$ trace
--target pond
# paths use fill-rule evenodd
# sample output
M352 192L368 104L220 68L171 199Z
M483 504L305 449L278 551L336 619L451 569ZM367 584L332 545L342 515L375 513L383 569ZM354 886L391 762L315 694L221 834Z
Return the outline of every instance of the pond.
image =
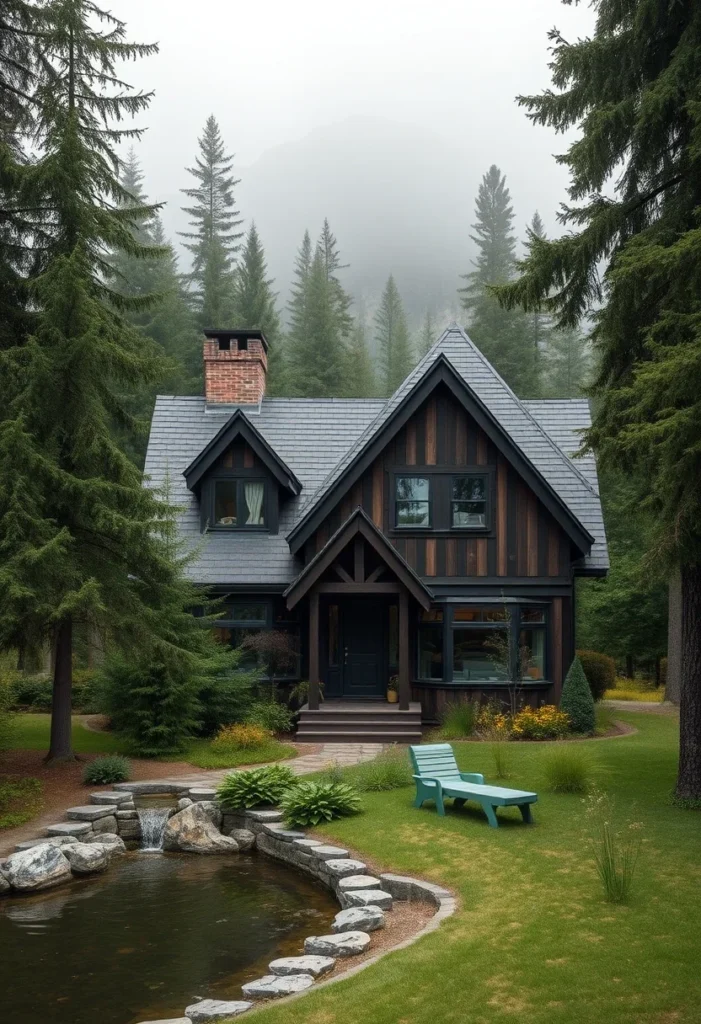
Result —
M114 860L106 874L75 882L61 891L0 901L0 960L3 977L2 996L3 1020L29 1024L134 1024L139 1021L182 1016L185 1007L201 998L241 998L240 985L267 972L267 963L276 956L299 955L306 935L326 932L338 908L330 894L303 876L259 855L201 857L176 854L152 855L135 853Z

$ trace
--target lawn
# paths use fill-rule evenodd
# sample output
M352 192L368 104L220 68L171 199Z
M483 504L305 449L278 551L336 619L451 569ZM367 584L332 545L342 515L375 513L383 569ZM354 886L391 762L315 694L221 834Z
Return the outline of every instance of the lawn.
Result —
M361 853L380 867L427 878L451 887L460 897L460 909L438 931L350 979L261 1014L267 1024L499 1024L514 1020L533 1024L698 1024L701 1001L701 861L701 813L676 811L669 801L676 770L676 718L623 712L617 716L638 728L637 735L586 743L605 771L600 783L615 796L618 811L643 823L643 841L633 900L628 907L605 903L588 844L585 808L581 797L549 794L542 790L540 761L548 745L513 744L511 784L540 790L533 828L519 824L515 807L498 831L490 829L479 812L451 811L441 820L429 805L419 812L411 807L412 790L364 795L366 814L323 827L324 835ZM462 770L492 771L490 750L484 744L454 744Z

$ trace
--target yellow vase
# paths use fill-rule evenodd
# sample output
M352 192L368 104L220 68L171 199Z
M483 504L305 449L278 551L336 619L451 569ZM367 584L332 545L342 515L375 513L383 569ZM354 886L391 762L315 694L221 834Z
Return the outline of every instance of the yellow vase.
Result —
M396 690L390 689L387 692L387 701L390 703L398 703L398 694Z

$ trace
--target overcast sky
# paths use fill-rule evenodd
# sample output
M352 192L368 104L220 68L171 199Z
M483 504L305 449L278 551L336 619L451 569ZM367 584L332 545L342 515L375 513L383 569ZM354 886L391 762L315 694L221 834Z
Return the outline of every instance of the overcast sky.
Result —
M139 120L149 128L139 151L150 197L169 202L164 218L169 233L181 225L178 189L190 183L182 168L191 163L205 118L214 112L243 179L269 150L350 118L382 118L416 131L418 146L436 140L435 160L441 160L441 142L464 175L464 194L471 209L481 173L494 161L507 173L517 213L523 222L538 207L550 231L557 230L553 214L565 196L566 171L554 163L553 154L564 149L564 141L546 129L532 126L514 100L515 94L537 92L549 84L547 31L556 24L568 39L590 33L594 16L588 5L565 6L557 0L359 0L347 5L318 0L259 0L249 4L222 0L113 0L111 11L126 22L131 39L160 43L160 54L127 67L127 79L139 87L156 91L150 110ZM242 210L242 215L259 221L265 210ZM426 181L426 203L431 203L431 181ZM455 212L464 221L465 210Z

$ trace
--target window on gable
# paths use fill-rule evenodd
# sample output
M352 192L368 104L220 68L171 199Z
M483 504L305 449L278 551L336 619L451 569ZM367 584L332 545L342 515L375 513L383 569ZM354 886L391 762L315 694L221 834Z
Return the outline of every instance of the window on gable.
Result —
M396 476L395 481L395 523L398 528L425 527L430 527L431 521L430 478L414 476Z
M451 526L455 528L483 528L487 526L487 475L466 475L452 478Z
M213 482L213 522L216 527L243 529L248 528L260 528L266 526L265 513L265 481L245 479L218 479Z

